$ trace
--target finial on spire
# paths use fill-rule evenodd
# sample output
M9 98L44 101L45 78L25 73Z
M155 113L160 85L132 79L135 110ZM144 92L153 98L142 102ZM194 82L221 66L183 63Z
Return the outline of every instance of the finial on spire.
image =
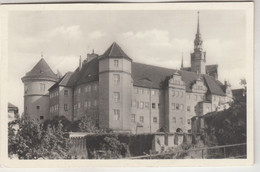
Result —
M92 54L94 54L94 49L92 49Z
M197 14L198 12L198 16L197 27L197 34L200 34L199 25L199 14L200 12L198 10Z
M43 58L43 51L41 51L41 58Z
M183 50L182 52L182 58L181 67L181 71L183 68Z

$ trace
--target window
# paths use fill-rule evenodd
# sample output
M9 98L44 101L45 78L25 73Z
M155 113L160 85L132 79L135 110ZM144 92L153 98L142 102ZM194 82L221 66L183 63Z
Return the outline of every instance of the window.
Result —
M177 90L176 92L176 97L180 96L179 95L179 92Z
M213 96L214 100L215 102L216 100L216 96Z
M135 114L131 114L131 122L133 122L134 124L135 120Z
M173 123L176 123L176 117L173 117Z
M134 91L137 95L138 93L138 89L136 88L134 88Z
M88 86L85 87L85 92L88 92Z
M175 110L175 103L171 103L171 109L174 110Z
M120 111L118 109L114 109L114 120L119 120L120 118Z
M89 85L88 88L88 92L91 92L91 85Z
M187 124L191 124L191 120L189 118L187 121Z
M68 105L66 104L64 104L64 111L68 111Z
M139 106L141 110L142 109L144 108L144 102L140 102Z
M184 105L182 104L180 104L180 110L183 110Z
M40 89L41 91L45 91L45 84L44 83L40 83Z
M183 97L183 92L181 92L180 91L181 95L180 97Z
M82 93L81 92L81 88L78 89L78 94Z
M140 88L139 89L139 94L144 94L144 89Z
M114 101L115 102L117 102L115 103L119 102L120 98L120 96L119 92L114 92L114 97L113 95Z
M118 67L119 65L119 61L118 60L114 60L114 67Z
M88 107L91 107L91 101L88 101Z
M156 123L157 123L157 117L153 117L153 122Z
M183 119L184 118L180 117L180 123L183 124Z
M44 116L40 116L40 120L43 120L44 118Z
M88 104L86 100L84 103L84 107L87 108L88 106Z
M149 102L145 102L145 108L148 108L149 110Z
M190 111L190 106L187 106L187 111L191 112Z
M152 108L155 109L155 103L152 103Z
M179 108L179 104L176 104L176 110L177 110L181 109Z
M155 95L155 90L152 90L151 93L153 95Z
M40 108L40 106L36 106L37 110L41 109Z
M139 119L142 124L144 121L144 117L142 116L141 115Z
M68 90L64 90L64 95L67 96L68 96Z
M136 100L132 100L132 107L136 107Z
M145 89L145 94L149 94L149 90L147 89Z
M199 99L198 98L197 94L196 96L195 94L195 100Z
M112 75L114 76L114 84L117 84L115 85L119 84L120 80L120 76L121 75L117 74Z
M78 103L78 108L82 107L81 106L81 103Z

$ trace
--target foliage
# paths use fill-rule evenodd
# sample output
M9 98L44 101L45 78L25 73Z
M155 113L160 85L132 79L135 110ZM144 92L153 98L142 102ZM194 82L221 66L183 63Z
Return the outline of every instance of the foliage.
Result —
M120 140L119 139L118 135L113 133L97 133L99 134L95 134L86 136L86 144L88 152L88 157L91 159L110 159L126 157L128 153L128 148L127 143L124 142Z
M9 157L16 153L19 159L37 159L41 158L46 159L65 159L70 158L67 153L69 149L70 145L69 140L65 135L63 131L63 126L60 121L56 127L50 125L44 130L44 124L37 124L27 120L22 119L17 121L18 129L17 134L14 134L12 128L12 124L9 124L9 128L8 149Z
M74 123L70 121L64 116L55 116L54 118L50 120L46 120L43 124L43 129L46 130L48 126L53 127L59 126L58 125L58 124L60 121L63 126L63 128L62 128L64 132L74 132L79 131L78 123Z
M223 145L241 143L245 143L246 141L246 103L242 101L237 101L235 100L232 104L231 102L230 108L226 110L220 112L216 112L212 117L211 123L210 124L214 129L216 137L218 141L219 145Z

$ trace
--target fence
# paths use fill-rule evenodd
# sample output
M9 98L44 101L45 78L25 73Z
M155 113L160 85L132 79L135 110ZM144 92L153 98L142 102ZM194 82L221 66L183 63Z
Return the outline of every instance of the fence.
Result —
M133 157L130 157L130 159L181 159L185 157L189 156L189 154L193 154L195 157L192 158L201 159L219 159L228 158L233 159L246 158L247 153L246 148L246 143L242 143L240 144L236 144L219 146L211 147L199 148L191 149L187 150L175 151L164 153L146 155Z

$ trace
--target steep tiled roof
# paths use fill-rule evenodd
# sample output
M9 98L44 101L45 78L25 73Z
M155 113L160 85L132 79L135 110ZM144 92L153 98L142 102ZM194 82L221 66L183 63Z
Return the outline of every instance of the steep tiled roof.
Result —
M216 74L217 76L218 72L218 65L216 64L212 65L206 65L206 73L211 76L215 77ZM184 67L183 70L187 71L191 71L191 67Z
M100 56L100 59L109 58L125 58L132 61L133 60L129 57L128 56L115 41L105 52L104 54Z
M133 62L132 65L132 76L135 87L136 86L146 87L151 88L161 88L165 86L164 84L165 84L166 79L176 72L176 70L160 67L149 65L138 63ZM216 80L212 77L207 75L202 75L203 79L207 86L209 90L212 94L222 95L226 95L225 94L221 88L223 85L222 83ZM197 73L186 71L179 71L182 77L182 79L185 83L186 87L186 91L191 91L191 87L194 82L198 77Z
M70 80L71 76L73 73L72 72L68 72L62 77L61 77L59 81L55 83L52 87L49 88L49 90L51 90L57 87L58 86L68 86L68 81Z
M35 65L31 71L27 73L25 77L46 77L50 78L55 79L57 80L58 78L46 62L42 57L39 62Z

